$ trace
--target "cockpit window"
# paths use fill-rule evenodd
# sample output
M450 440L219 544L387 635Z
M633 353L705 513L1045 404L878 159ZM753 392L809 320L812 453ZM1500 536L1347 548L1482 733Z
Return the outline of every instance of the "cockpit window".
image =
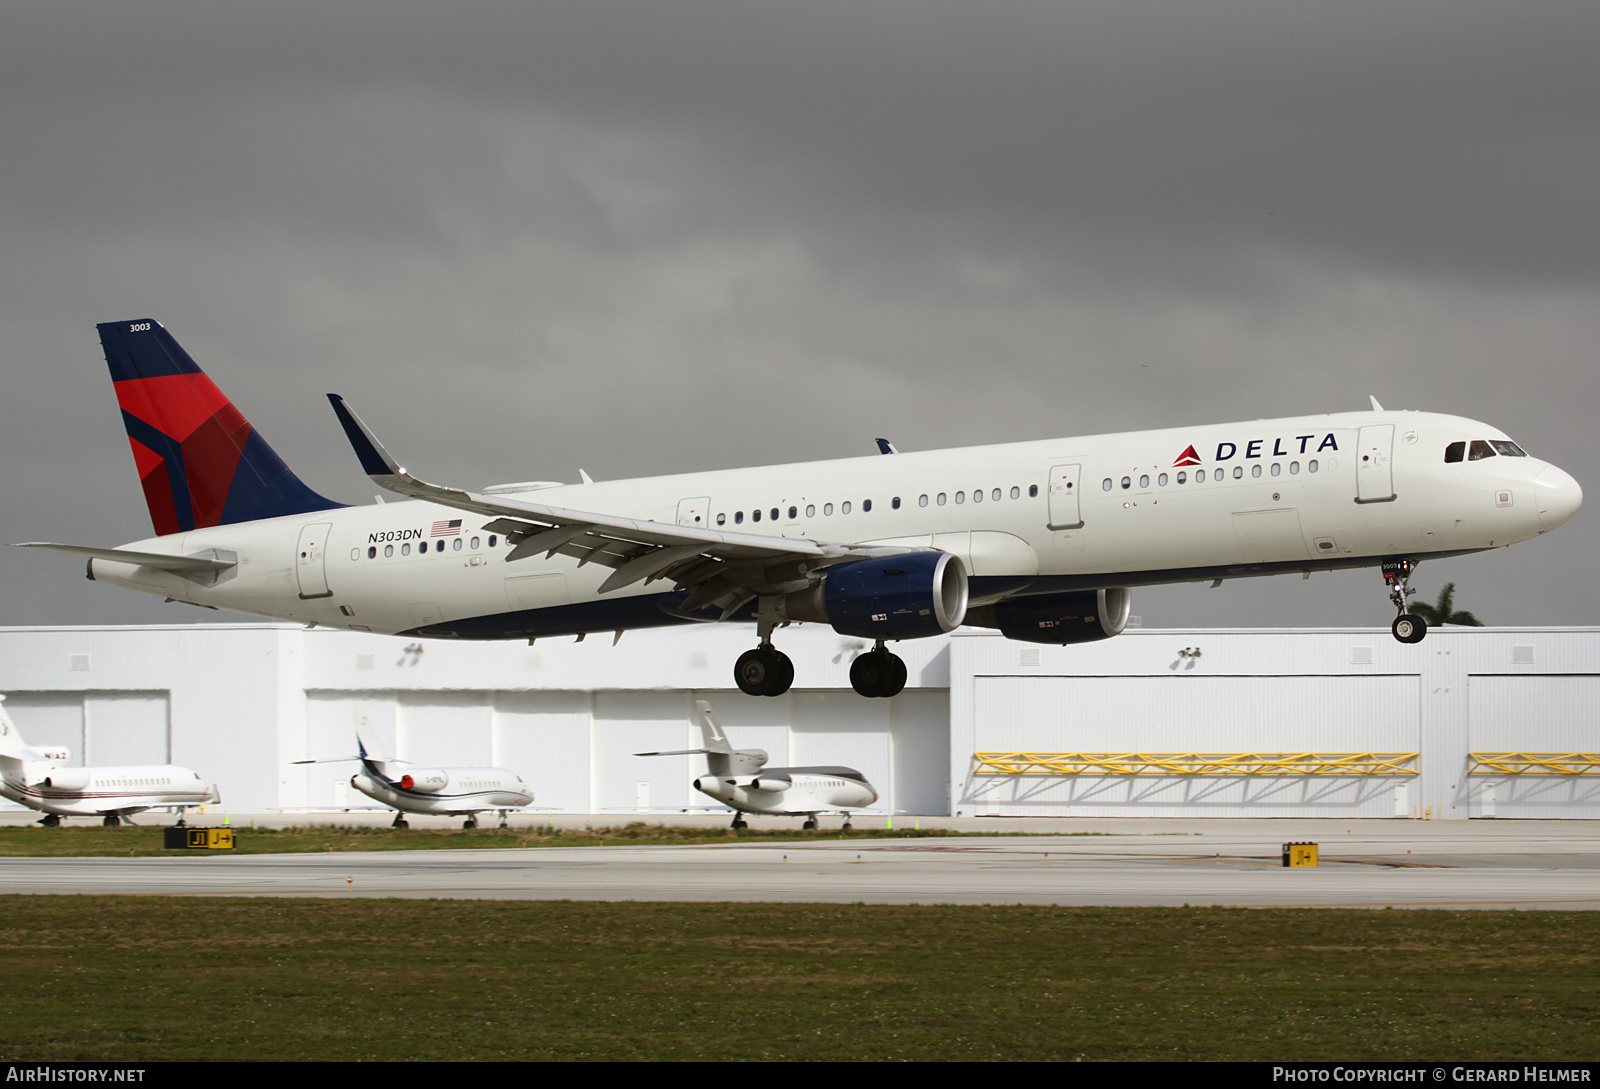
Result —
M1445 463L1457 463L1464 460L1466 444L1463 440L1448 444L1445 451L1444 459Z
M1491 440L1491 444L1498 453L1505 456L1526 457L1525 452L1514 442L1507 440Z
M1496 452L1489 442L1481 440L1473 440L1470 445L1468 460L1475 461L1496 456Z

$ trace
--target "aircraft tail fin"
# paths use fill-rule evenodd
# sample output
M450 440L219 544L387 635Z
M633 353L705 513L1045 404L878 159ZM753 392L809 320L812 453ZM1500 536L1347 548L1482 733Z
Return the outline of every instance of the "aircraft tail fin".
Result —
M736 751L726 737L722 729L713 716L710 704L706 701L698 700L697 706L701 719L701 724L705 745L705 752L710 753L732 755Z
M136 320L101 324L97 326L155 531L159 536L206 527L343 507L308 488L292 471L158 321Z
M39 759L41 754L30 748L20 734L3 706L4 696L0 694L0 759L21 760L32 760Z

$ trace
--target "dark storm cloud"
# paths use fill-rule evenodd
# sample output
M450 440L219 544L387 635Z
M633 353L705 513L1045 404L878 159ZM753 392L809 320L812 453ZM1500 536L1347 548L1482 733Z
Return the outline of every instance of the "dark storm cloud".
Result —
M1600 138L1600 7L1567 4L949 3L131 4L66 2L10 6L0 41L0 331L9 539L130 540L148 525L90 326L122 316L164 320L308 482L347 501L370 495L319 395L338 389L414 464L451 483L672 471L868 452L877 433L913 448L1355 408L1367 398L1490 419L1587 481L1600 478L1588 417L1597 389ZM1501 621L1592 618L1600 591L1569 585L1586 563L1583 526L1523 548L1539 559L1512 575L1489 556L1449 570L1483 575L1474 610ZM1184 596L1155 622L1381 622L1382 591L1319 579ZM74 565L0 549L0 622L174 618L176 611L86 585Z
M1033 3L581 3L529 5L292 4L217 10L216 5L56 6L29 9L12 29L4 76L11 102L65 91L110 123L93 155L136 166L148 152L129 154L127 144L166 140L181 158L185 132L218 130L206 115L226 112L232 138L252 147L250 180L219 164L213 183L269 201L283 188L311 198L324 191L339 223L419 227L430 218L403 198L402 179L482 178L482 133L428 125L425 139L408 145L402 128L381 146L285 148L269 110L316 115L366 99L426 95L475 98L490 108L564 110L617 124L679 126L687 139L721 137L747 158L771 156L902 208L926 203L955 216L1009 217L1029 230L1107 227L1212 245L1267 244L1337 253L1370 265L1470 277L1594 279L1600 236L1588 207L1600 158L1599 8L1574 4ZM395 179L354 203L342 170ZM171 113L168 132L134 116L154 103Z

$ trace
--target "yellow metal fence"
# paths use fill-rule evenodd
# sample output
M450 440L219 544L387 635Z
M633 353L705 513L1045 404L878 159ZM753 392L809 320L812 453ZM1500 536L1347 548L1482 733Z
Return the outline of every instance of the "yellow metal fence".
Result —
M1287 776L1418 775L1414 766L1420 753L1079 753L1048 752L978 752L974 754L976 775L1130 775Z
M1600 753L1473 752L1468 755L1472 762L1469 773L1475 775L1527 775L1560 776L1600 774Z

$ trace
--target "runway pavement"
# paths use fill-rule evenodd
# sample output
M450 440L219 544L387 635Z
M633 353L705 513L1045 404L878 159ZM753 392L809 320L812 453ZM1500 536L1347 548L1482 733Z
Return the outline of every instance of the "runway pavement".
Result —
M676 846L633 846L120 859L0 859L0 888L12 893L522 899L1212 906L1510 908L1600 910L1600 829L1584 822L1246 821L1079 821L1098 834ZM1290 840L1320 843L1319 867L1284 869L1279 847Z

